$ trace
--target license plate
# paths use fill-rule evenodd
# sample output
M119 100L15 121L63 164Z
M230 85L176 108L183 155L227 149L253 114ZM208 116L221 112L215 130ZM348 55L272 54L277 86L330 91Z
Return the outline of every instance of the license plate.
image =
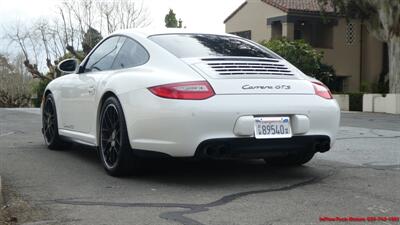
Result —
M290 118L288 117L255 117L254 130L255 128L255 138L258 139L279 138L288 138L292 137L292 135L290 123Z

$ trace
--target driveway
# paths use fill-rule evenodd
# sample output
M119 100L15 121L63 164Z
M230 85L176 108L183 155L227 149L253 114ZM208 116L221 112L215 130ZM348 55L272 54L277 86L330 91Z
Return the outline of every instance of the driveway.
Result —
M71 150L59 151L49 151L44 145L40 131L41 119L37 109L0 109L0 173L2 177L7 207L1 211L7 214L7 221L31 224L193 224L317 224L325 218L338 217L343 220L350 217L380 219L400 216L400 116L381 114L355 113L342 113L342 125L336 145L330 152L317 155L310 163L298 168L286 168L266 167L262 160L228 161L154 160L146 162L144 172L140 175L121 178L113 178L105 174L94 150L76 144ZM377 221L373 224L399 224L399 222ZM336 224L333 222L326 222L323 224Z

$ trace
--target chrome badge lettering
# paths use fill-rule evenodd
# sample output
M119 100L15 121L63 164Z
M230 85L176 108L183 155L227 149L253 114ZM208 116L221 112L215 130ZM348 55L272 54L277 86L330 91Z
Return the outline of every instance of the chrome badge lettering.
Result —
M291 89L291 86L289 85L277 85L274 87L275 86L264 85L260 85L254 86L246 84L247 85L243 85L242 88L244 90L254 90L259 89L263 90L270 89L268 90L275 89L280 89L287 90Z

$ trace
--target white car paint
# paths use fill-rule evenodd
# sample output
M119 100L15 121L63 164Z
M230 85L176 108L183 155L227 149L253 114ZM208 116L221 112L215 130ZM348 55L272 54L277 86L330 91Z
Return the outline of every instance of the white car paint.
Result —
M111 35L124 35L137 41L148 51L150 58L146 64L132 68L118 70L65 75L54 80L47 86L46 91L50 91L54 97L58 116L59 134L84 144L98 146L99 142L98 137L100 102L104 94L108 92L115 94L121 103L124 112L131 148L161 152L176 157L190 157L195 155L196 149L201 142L209 139L254 137L254 116L280 115L290 117L293 135L297 136L308 135L325 135L329 137L333 146L339 126L340 111L335 99L325 99L317 95L311 82L316 80L307 76L283 59L278 56L277 62L287 67L295 75L291 77L281 77L260 75L221 77L199 58L188 58L180 59L151 40L147 37L156 34L181 33L200 33L187 31L182 29L153 32L139 29L118 31ZM172 83L207 80L214 89L216 96L203 100L181 100L160 98L149 91L148 87ZM291 88L286 90L286 85ZM243 89L244 85L249 89ZM233 57L232 61L238 60Z

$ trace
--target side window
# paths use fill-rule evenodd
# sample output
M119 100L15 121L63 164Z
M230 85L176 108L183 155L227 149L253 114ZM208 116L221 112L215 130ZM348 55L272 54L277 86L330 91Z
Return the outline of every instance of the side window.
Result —
M111 37L103 42L90 56L85 66L85 72L98 71L110 70L117 54L123 43L126 38L122 37Z
M148 61L149 57L148 53L147 52L142 46L132 39L126 38L125 42L121 48L113 64L112 69L120 69L134 67L139 66L144 64Z

